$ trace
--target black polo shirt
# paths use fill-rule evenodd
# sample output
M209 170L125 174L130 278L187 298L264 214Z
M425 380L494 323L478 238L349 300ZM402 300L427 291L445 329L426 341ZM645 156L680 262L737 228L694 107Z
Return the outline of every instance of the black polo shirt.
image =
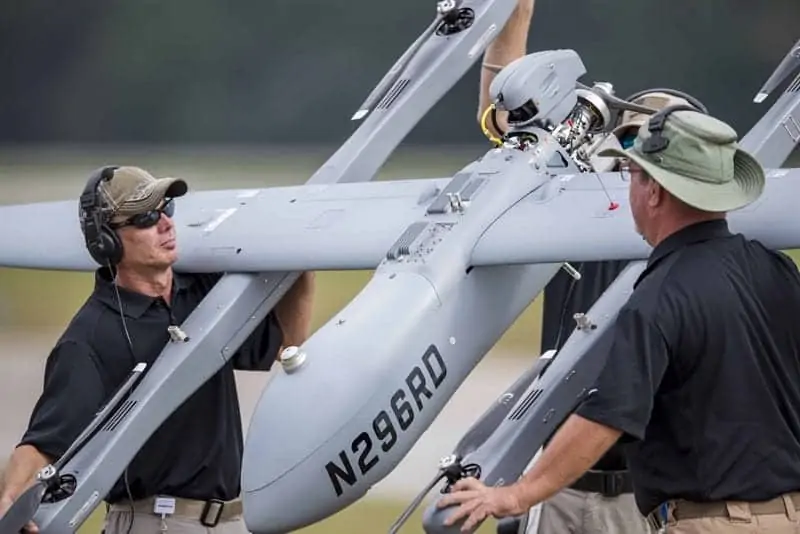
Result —
M545 288L543 299L543 308L541 352L553 349L560 350L576 327L574 317L575 313L585 313L589 310L627 265L627 261L603 261L601 262L581 262L569 264L582 275L580 280L576 280L562 269L558 271ZM627 469L622 444L615 444L591 469L610 471Z
M132 354L122 326L117 296L107 268L96 271L94 290L68 326L47 359L43 392L36 405L21 444L30 444L51 457L61 456L139 362L153 363L169 341L168 326L181 324L212 288L223 274L175 274L170 306L161 297L155 298L118 288L127 327L133 346ZM127 477L133 498L138 499L159 494L205 500L213 498L228 500L239 496L243 436L234 370L268 370L275 359L283 338L273 315L269 314L226 365L206 382L169 417L144 445L129 467ZM107 496L107 502L128 501L127 491L121 478Z
M786 256L729 231L724 219L691 225L665 239L654 250L629 299L608 335L613 336L607 363L596 385L598 391L575 411L583 417L623 431L621 441L630 442L627 453L638 508L646 515L666 500L680 498L696 501L737 500L753 501L770 499L784 492L800 490L800 275L794 263Z

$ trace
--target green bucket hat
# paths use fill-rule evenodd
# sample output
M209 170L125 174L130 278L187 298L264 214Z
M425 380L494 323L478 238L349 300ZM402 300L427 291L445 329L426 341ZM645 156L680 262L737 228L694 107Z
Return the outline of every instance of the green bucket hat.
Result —
M687 204L701 210L713 212L724 212L739 209L753 202L762 194L765 184L765 171L754 157L739 147L735 130L722 121L700 112L679 109L669 114L664 122L661 134L669 143L663 150L648 154L642 150L644 142L652 135L649 128L654 114L640 128L632 147L626 150L611 148L602 151L597 155L629 158L640 166L667 191Z

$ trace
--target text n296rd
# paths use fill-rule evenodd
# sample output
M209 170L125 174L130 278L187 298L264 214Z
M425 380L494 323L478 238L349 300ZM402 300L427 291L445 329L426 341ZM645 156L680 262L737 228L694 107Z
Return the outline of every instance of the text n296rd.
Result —
M356 434L349 447L340 451L337 458L328 462L324 467L338 497L344 493L343 483L349 486L355 485L359 477L365 475L380 462L381 452L388 453L396 445L402 434L410 428L418 414L425 408L427 399L431 399L446 377L447 369L444 361L437 347L431 344L422 356L419 364L414 365L405 377L403 385L394 391L389 398L387 406L379 410L368 426Z

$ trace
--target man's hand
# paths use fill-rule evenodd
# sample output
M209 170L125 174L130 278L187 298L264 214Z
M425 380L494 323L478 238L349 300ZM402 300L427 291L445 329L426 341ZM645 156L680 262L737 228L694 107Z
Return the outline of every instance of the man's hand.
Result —
M3 517L8 510L13 504L14 500L11 496L5 494L2 496L0 496L0 518ZM32 521L30 521L23 527L22 532L28 533L35 534L39 532L38 526Z
M460 531L467 532L478 527L484 520L490 516L497 518L520 515L527 512L514 490L514 486L498 487L488 487L473 477L469 477L458 481L452 486L451 491L439 500L436 507L443 508L458 504L458 508L445 520L445 525L450 526L463 519L467 518Z
M2 488L0 495L0 517L2 517L12 505L14 501L36 482L36 475L41 469L53 461L53 459L45 455L33 446L28 444L17 446L12 453L3 473ZM23 526L23 532L38 533L38 528L32 521Z

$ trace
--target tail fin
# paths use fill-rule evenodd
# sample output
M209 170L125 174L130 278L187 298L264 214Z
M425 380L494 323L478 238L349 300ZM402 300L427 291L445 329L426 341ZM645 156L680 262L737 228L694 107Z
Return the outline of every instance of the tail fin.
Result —
M762 165L768 168L781 167L800 142L800 72L765 114L741 140L740 146L754 155ZM798 40L764 84L754 99L756 103L763 102L771 92L800 67L800 40Z

